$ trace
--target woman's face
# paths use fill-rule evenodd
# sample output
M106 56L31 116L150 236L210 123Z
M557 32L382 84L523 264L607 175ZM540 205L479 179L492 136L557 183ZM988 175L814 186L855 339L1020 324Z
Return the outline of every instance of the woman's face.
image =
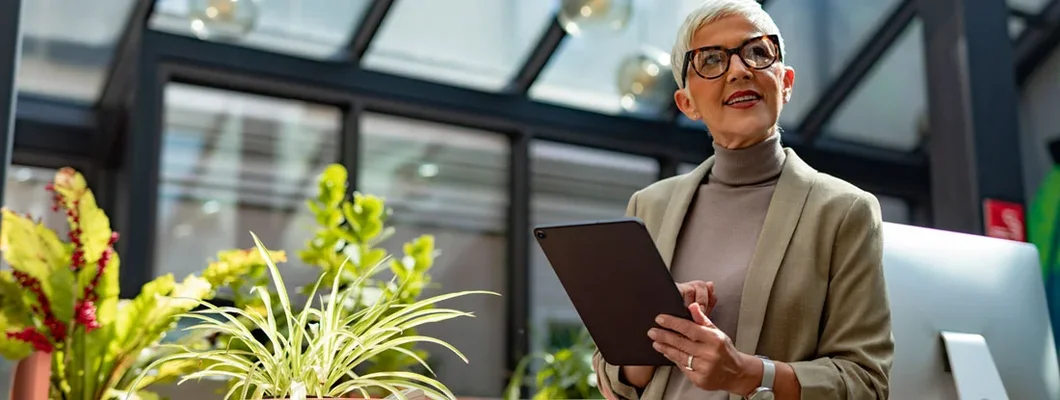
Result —
M697 74L691 64L688 69L686 87L691 96L680 88L675 94L675 101L682 112L691 119L704 121L716 143L725 148L742 148L758 143L772 135L783 106L790 97L794 79L794 70L778 61L764 69L754 69L745 64L736 53L729 57L727 71L717 78L707 79ZM736 48L748 40L766 34L742 16L729 16L702 27L694 35L690 48L694 49L706 46L721 46L725 48ZM775 52L779 55L779 47Z

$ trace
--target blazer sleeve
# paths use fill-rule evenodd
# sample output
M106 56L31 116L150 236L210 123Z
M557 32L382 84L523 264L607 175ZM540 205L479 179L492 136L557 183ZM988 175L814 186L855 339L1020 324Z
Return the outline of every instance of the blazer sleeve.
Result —
M818 346L818 359L791 364L801 386L801 398L808 399L887 399L889 395L889 377L894 349L889 302L886 290L882 262L883 253L881 209L878 200L870 194L865 193L853 200L837 230L830 268L829 286Z
M662 369L657 369L652 379L641 393L636 388L623 382L620 378L620 366L608 364L603 358L600 352L596 350L593 355L593 367L597 375L597 381L602 393L609 399L614 400L652 400L661 399L665 388L660 383L659 376L666 372ZM637 217L637 193L634 193L629 200L626 211L626 217Z

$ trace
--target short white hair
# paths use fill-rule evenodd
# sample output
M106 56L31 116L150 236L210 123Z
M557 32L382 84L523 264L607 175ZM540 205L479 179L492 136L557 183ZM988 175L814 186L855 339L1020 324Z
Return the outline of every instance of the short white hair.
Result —
M671 66L674 78L679 88L684 88L686 84L682 80L685 53L690 50L692 40L696 32L704 26L726 17L733 16L742 16L766 34L775 34L779 36L781 59L784 59L785 52L784 41L777 26L770 15L762 8L761 4L754 0L706 0L689 14L679 29L671 54Z

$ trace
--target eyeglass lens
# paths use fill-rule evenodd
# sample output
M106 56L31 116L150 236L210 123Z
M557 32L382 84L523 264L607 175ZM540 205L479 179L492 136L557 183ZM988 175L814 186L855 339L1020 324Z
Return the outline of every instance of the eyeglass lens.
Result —
M749 68L762 69L770 66L777 59L777 49L768 38L762 38L747 43L738 50L738 55ZM711 79L721 76L727 71L731 57L725 49L710 49L695 53L692 64L698 73L706 78Z

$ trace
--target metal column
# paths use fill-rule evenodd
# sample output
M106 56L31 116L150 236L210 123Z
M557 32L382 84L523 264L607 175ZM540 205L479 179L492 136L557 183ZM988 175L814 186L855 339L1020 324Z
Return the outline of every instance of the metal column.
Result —
M0 95L2 99L0 103L0 143L3 147L0 162L0 175L4 180L0 187L0 205L4 204L7 172L11 163L15 121L15 113L17 94L16 80L21 52L22 33L20 24L21 12L21 0L3 0L0 4Z
M978 234L984 233L983 200L992 199L1023 203L1023 194L1017 111L1018 94L1014 72L1013 51L1007 24L1008 10L1004 0L918 0L919 13L923 20L930 123L929 145L932 203L934 226L941 229Z

